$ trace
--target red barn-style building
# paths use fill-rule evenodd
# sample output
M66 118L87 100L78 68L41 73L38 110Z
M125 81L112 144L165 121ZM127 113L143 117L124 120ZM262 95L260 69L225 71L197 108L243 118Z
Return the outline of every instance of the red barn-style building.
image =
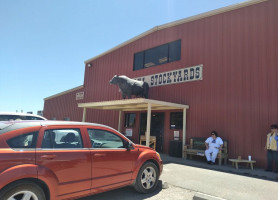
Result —
M78 106L86 104L84 103L121 100L121 94L116 86L108 84L110 79L116 74L144 80L150 84L149 99L175 103L189 106L186 112L186 143L193 137L208 137L211 130L216 130L222 139L227 139L229 158L240 156L246 159L249 154L262 167L266 161L266 153L264 149L266 141L266 135L270 130L270 125L278 122L278 0L253 0L219 9L156 27L108 51L85 62L85 76L83 85L46 98L44 100L44 116L49 119L82 121L83 113L83 108ZM151 111L151 135L157 136L157 150L169 154L169 141L174 140L174 133L181 141L183 129L183 117L182 110L160 110ZM127 132L132 141L139 144L139 136L145 134L146 127L147 111L123 111L120 127L121 132ZM118 129L119 111L92 109L86 109L86 121L105 124Z

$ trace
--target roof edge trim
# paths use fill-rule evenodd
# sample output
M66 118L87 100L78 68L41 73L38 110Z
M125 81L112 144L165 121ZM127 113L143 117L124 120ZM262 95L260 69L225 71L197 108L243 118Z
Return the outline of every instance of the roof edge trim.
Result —
M48 97L44 98L44 101L57 97L63 95L77 90L80 89L84 88L84 85L80 85L82 86L78 86L74 88L64 91Z

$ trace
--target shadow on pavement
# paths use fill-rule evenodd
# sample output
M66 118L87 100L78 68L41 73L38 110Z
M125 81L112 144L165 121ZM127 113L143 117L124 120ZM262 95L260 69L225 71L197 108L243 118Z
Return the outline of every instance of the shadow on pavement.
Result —
M137 192L134 188L130 186L114 190L98 194L82 198L78 199L79 200L120 200L140 200L147 199L159 193L162 189L162 182L163 181L159 180L157 188L153 193L147 194L142 194Z

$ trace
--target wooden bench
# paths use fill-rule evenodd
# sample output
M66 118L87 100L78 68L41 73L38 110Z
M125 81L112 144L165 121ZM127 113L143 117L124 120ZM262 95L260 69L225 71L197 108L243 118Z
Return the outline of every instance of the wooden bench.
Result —
M192 155L197 156L205 156L205 152L206 148L205 143L206 138L195 137L190 139L190 144L185 146L184 147L184 155L186 160L188 155L190 156L190 159L192 159ZM222 150L218 153L217 157L219 161L219 165L223 164L222 163L222 159L224 159L224 163L225 165L227 164L228 152L228 144L227 140L223 140L223 145Z

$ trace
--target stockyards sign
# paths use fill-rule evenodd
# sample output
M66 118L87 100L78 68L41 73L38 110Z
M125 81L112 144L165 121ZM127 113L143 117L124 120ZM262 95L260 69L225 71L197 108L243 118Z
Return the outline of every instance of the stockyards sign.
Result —
M202 72L203 65L201 63L201 65L189 67L171 71L165 72L160 73L146 76L137 78L134 79L139 80L149 83L149 87L161 86L170 84L174 84L188 82L193 81L202 80L203 75Z

